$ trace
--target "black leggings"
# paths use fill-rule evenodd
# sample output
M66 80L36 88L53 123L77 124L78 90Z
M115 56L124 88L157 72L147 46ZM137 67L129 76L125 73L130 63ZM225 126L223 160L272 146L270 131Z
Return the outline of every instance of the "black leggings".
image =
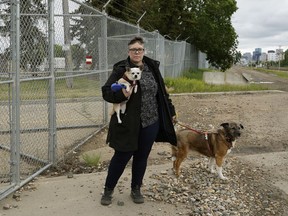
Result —
M105 184L106 188L114 189L125 168L127 164L133 155L132 168L132 174L131 187L140 186L142 185L142 181L146 170L147 164L147 160L151 150L153 144L156 138L159 128L159 124L158 122L144 128L141 128L139 133L138 150L131 152L125 152L115 151L113 156L111 159Z

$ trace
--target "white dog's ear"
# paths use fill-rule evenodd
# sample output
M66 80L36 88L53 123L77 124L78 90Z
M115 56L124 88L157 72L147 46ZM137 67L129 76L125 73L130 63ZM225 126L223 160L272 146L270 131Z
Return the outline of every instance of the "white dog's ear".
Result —
M142 72L144 68L144 65L140 65L139 68Z
M126 69L127 72L130 72L131 68L127 66Z

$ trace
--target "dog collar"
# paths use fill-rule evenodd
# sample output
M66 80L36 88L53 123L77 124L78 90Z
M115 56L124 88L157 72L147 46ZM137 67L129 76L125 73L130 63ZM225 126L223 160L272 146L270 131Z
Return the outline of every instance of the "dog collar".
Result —
M126 81L132 86L135 86L136 84L136 82L132 81L124 74L122 78Z

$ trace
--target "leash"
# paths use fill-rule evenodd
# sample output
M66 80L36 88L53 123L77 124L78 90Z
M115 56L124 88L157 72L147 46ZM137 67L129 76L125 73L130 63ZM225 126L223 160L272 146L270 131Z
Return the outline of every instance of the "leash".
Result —
M205 138L206 142L207 140L207 145L208 149L212 156L212 151L209 144L208 137L208 133L206 130L205 132L194 129L186 125L182 124L177 121L174 123L177 124L187 129L197 133L200 134L204 134ZM233 145L232 144L232 138L225 135L226 141L227 143L224 144L228 147L229 150ZM212 133L211 131L210 133Z
M206 130L205 132L194 129L186 125L182 124L177 121L174 123L177 124L189 130L190 130L199 134L204 134L205 139L207 144L208 151L209 151L211 156L215 156L214 155L211 149L208 139L208 133Z
M185 128L195 132L199 134L204 134L206 133L192 128L186 125L182 124L177 121L176 122L175 124L177 124ZM206 136L205 137L206 139Z

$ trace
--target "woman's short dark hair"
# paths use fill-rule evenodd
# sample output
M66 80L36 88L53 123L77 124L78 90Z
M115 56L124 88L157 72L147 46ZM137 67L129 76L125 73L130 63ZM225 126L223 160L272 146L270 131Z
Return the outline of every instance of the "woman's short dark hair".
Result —
M128 46L136 43L139 43L143 45L144 43L144 39L142 37L138 36L135 37L131 40L130 41L128 44Z

